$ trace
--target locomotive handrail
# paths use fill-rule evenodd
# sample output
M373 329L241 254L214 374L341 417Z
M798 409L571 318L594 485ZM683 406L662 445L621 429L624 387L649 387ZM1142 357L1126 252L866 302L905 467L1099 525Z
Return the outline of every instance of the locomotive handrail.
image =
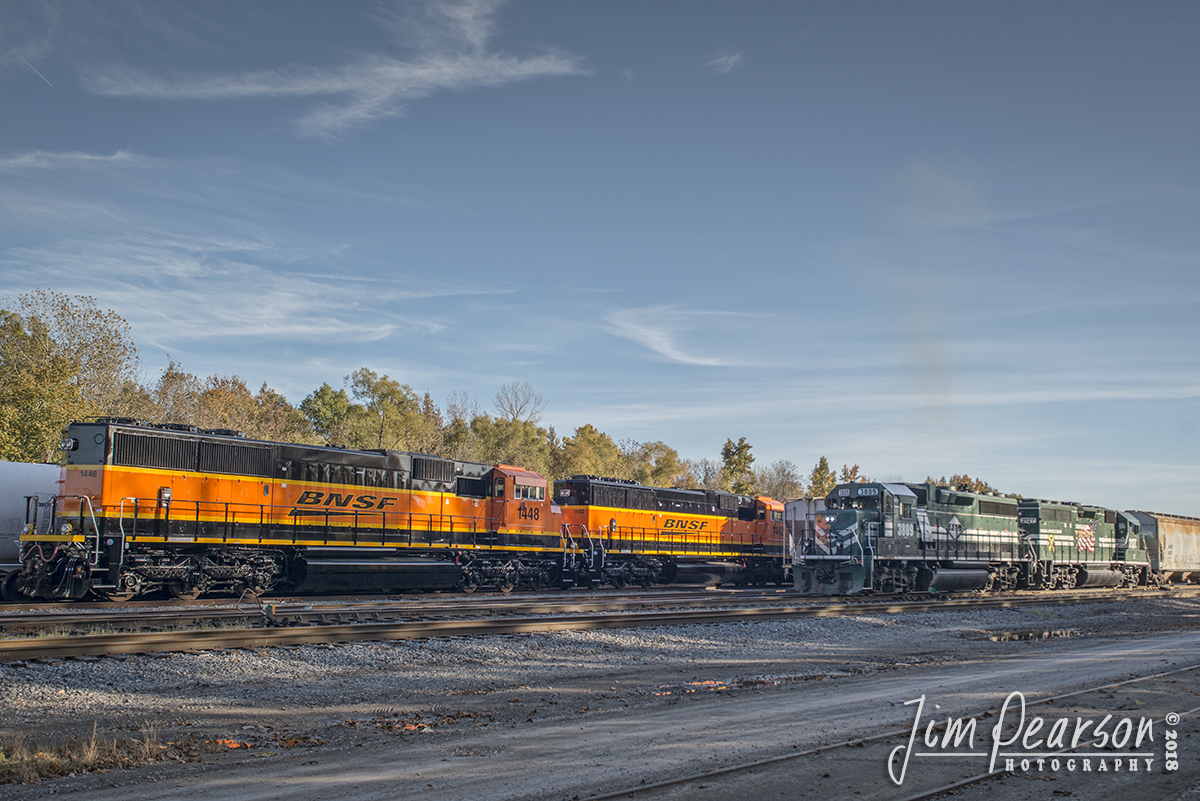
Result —
M63 498L75 498L86 501L90 518L91 518L96 538L95 561L90 563L93 567L99 564L100 554L100 530L96 521L94 508L91 502L90 496L84 495L64 495ZM83 510L81 504L80 515L82 532L82 524Z
M134 502L135 530L136 534L136 520L138 499L134 497L123 497L120 501L118 512L118 526L121 539L121 547L119 552L120 556L116 563L120 566L123 562L126 543L126 535L123 524L124 518L124 507L125 501L130 500Z
M290 530L290 539L294 544L306 529L318 528L324 541L336 540L335 531L340 530L350 534L351 542L373 541L377 531L380 545L386 548L388 532L406 533L408 547L423 544L432 545L443 539L452 543L455 533L476 535L483 530L492 531L498 518L486 515L462 515L433 512L395 512L368 510L345 510L351 518L350 524L340 527L333 525L334 510L328 507L313 511L317 522L304 524L299 516L288 522L279 519L284 511L296 509L288 505L190 499L171 501L176 505L190 505L194 508L192 540L200 537L199 527L205 523L202 517L210 517L212 525L220 527L220 538L224 541L240 537L254 537L253 533L239 534L237 526L254 528L255 524L246 518L257 517L257 539L266 539L268 527L279 534ZM138 536L141 501L158 502L154 497L140 498L129 496L122 499L114 511L111 504L105 508L118 514L118 525L124 542L122 552L126 549L128 536ZM133 532L125 531L124 524L126 501L133 505ZM165 508L161 522L170 522L169 507ZM369 537L364 541L364 526ZM400 525L391 524L398 520Z

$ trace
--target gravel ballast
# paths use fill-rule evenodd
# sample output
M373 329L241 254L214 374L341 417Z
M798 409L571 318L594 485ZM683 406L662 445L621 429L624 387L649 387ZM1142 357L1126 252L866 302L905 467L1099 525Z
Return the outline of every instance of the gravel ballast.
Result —
M65 660L56 663L0 664L0 736L20 735L30 740L88 736L94 728L106 737L152 730L161 743L186 737L199 742L233 741L247 748L196 755L196 761L222 764L263 755L264 749L305 748L326 752L389 738L413 736L450 738L483 728L502 736L504 729L574 719L582 726L598 724L607 712L672 704L691 694L765 692L851 676L861 677L918 666L970 661L1052 648L1060 638L1129 638L1179 628L1196 629L1200 601L1183 597L1002 609L601 630ZM1004 633L1018 634L1018 640L998 641Z

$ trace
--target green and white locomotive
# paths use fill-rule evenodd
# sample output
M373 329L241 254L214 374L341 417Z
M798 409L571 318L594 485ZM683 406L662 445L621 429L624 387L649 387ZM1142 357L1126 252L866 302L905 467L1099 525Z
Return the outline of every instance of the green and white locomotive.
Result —
M797 590L821 594L880 592L1046 589L1098 586L1129 586L1153 583L1146 547L1139 534L1139 521L1126 513L1095 507L1027 500L925 484L889 483L839 484L822 502L802 501L787 514L793 537L793 566Z

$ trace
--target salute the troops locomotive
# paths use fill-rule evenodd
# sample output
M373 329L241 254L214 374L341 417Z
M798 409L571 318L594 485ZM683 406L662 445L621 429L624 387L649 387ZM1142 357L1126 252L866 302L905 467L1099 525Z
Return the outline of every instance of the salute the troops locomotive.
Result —
M862 483L837 485L825 499L807 499L787 504L785 511L793 548L795 586L803 592L828 593L1037 589L1152 586L1200 579L1200 519L1137 511L1124 512L1095 506L1013 498L927 484Z

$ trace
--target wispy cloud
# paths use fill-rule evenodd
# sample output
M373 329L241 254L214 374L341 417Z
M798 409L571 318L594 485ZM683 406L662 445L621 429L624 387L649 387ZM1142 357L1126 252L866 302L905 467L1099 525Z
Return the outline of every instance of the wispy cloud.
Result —
M94 165L106 165L115 164L126 165L145 162L144 158L126 151L118 151L110 155L95 154L75 151L67 152L47 152L38 150L12 156L0 158L0 171L39 169L55 169L65 167L79 168Z
M495 87L535 78L586 74L579 58L554 51L524 58L486 50L495 28L493 15L499 3L470 1L428 3L416 34L409 33L420 49L415 58L406 61L382 54L365 54L348 64L336 67L289 66L237 74L178 73L170 76L130 66L111 67L86 78L85 86L98 95L156 100L231 100L260 97L291 97L323 99L296 122L303 136L332 137L380 119L403 114L408 103L444 91L462 91L483 87Z
M741 313L687 310L673 305L658 305L647 307L626 309L609 312L603 316L611 333L630 340L673 362L701 366L728 366L745 363L710 353L699 353L704 338L702 334L706 328L711 329L716 321L726 323L742 320L749 316Z
M744 54L740 52L722 55L713 59L705 64L704 66L719 74L728 74L744 65L745 61Z
M280 343L362 343L389 337L419 337L442 330L448 324L443 314L429 309L427 301L439 298L507 293L509 289L481 285L467 277L441 276L377 263L340 238L331 241L312 231L302 231L279 217L280 204L304 205L346 194L342 190L288 174L231 161L161 159L124 151L108 154L34 151L0 158L0 232L8 234L0 245L0 287L9 295L44 286L90 294L128 318L138 332L139 344L179 354L218 340L234 338ZM30 230L45 230L45 236L28 241ZM371 197L373 203L395 199Z
M0 271L6 284L20 291L40 286L71 286L97 297L100 304L118 309L134 323L141 343L177 352L196 348L200 343L229 338L291 343L370 342L390 337L435 334L448 324L437 315L415 312L412 301L451 296L488 294L496 291L464 283L420 281L411 277L373 277L335 272L312 272L277 261L284 253L264 242L234 238L163 237L146 234L102 240L63 241L52 247L0 250Z

